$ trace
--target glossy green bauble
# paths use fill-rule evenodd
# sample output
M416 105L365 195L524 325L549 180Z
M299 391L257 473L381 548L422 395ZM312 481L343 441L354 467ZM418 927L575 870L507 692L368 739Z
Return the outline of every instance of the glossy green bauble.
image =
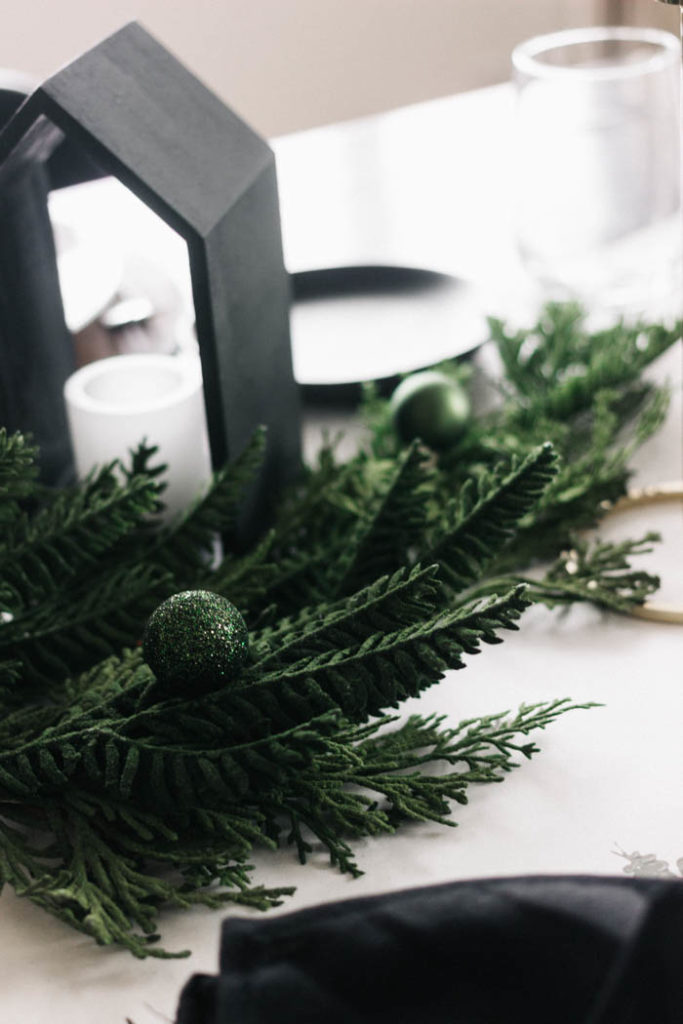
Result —
M198 590L178 593L163 602L152 614L147 624L143 639L143 656L159 681L171 689L192 696L194 692L206 692L212 689L218 689L237 677L248 657L249 647L248 631L241 613L230 601L215 593Z
M391 397L390 404L395 429L402 441L408 442L418 437L432 448L443 449L453 445L464 433L470 414L470 403L466 392L458 382L438 371L422 371L405 378L398 386Z

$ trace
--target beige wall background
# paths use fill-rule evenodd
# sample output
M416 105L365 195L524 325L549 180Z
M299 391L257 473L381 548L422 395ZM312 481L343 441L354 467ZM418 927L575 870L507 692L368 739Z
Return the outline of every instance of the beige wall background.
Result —
M22 6L5 0L0 48L0 65L43 78L129 20L139 20L260 132L268 136L384 110L404 104L501 81L508 76L510 48L529 35L565 27L616 20L664 25L676 33L679 8L646 0L105 0L27 0Z

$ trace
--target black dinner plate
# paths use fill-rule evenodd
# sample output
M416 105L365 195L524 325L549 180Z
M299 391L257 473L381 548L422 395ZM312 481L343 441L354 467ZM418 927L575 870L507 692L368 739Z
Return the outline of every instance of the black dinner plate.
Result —
M466 281L440 272L419 268L385 265L360 265L310 270L291 274L293 303L291 320L294 372L308 402L343 402L356 400L363 381L376 380L384 391L391 387L399 376L472 351L484 340L486 333L484 318L478 306L474 288Z

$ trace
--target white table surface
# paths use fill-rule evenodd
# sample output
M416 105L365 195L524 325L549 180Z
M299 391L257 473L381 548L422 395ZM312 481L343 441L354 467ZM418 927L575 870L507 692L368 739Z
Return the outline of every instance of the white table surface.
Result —
M603 708L574 712L535 737L543 752L499 784L472 788L469 805L456 810L457 829L415 823L397 835L358 842L357 855L367 874L355 881L339 875L319 852L302 868L291 851L256 855L257 878L265 884L295 884L298 892L275 914L335 899L457 879L533 872L620 874L630 863L617 852L655 854L672 866L683 856L683 745L680 740L683 711L683 627L633 620L579 607L564 615L537 608L526 613L520 633L510 633L503 645L488 649L403 710L441 711L454 720L560 697L605 703ZM519 278L509 231L504 169L510 93L499 88L436 102L366 121L312 131L277 141L286 254L290 269L363 262L404 263L466 274L489 284L493 303ZM179 990L191 973L216 971L221 914L204 910L164 914L160 923L166 949L192 948L190 960L136 962L125 950L102 949L6 890L0 901L0 1020L5 1024L125 1024L156 1024L173 1019ZM664 429L638 453L637 483L679 478L682 464L680 346L653 368L656 378L674 381L672 408ZM679 505L633 512L612 526L633 536L653 527L664 531L667 543L648 562L666 574L665 597L682 602L683 524Z
M509 169L514 93L508 84L405 107L393 112L297 133L273 141L278 167L286 263L291 271L344 264L383 263L423 267L476 278L490 286L501 273L519 274L512 236Z

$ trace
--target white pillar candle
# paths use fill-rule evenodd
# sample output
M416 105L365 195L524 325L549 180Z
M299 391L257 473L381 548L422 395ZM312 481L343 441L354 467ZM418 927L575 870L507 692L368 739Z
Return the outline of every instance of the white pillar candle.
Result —
M70 376L64 387L67 416L78 477L83 478L94 467L118 458L125 462L128 452L143 440L159 449L154 461L167 464L165 478L168 485L162 496L166 509L166 521L173 519L204 491L212 473L199 358L193 355L131 354L102 359L89 364Z

